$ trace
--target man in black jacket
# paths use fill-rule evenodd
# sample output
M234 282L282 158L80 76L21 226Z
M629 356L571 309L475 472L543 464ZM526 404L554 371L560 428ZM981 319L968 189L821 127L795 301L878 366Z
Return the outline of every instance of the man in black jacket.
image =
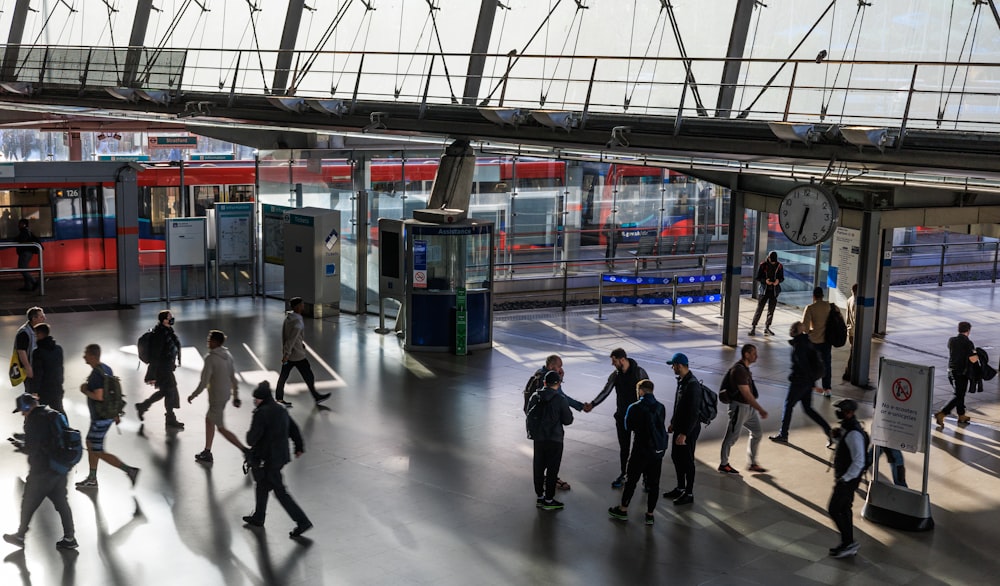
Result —
M75 539L75 528L71 510L67 498L67 474L55 471L50 465L50 455L52 447L56 445L56 428L51 418L55 413L38 404L34 396L26 393L17 397L15 413L21 413L24 417L24 425L25 437L22 449L28 456L29 472L25 482L21 505L20 524L16 533L2 535L5 541L19 547L24 547L26 533L33 515L44 499L48 498L60 516L63 529L63 538L55 545L60 549L76 549L78 545Z
M612 483L612 488L622 488L626 478L626 471L630 448L631 435L624 423L625 414L628 408L635 400L635 389L638 382L649 377L645 370L637 364L635 360L628 357L625 350L621 348L616 348L610 354L611 362L615 369L609 376L606 384L595 399L584 405L584 412L589 412L607 398L612 390L616 390L616 411L614 415L619 446L620 468L620 474Z
M687 355L677 352L666 364L671 365L678 381L673 414L667 431L673 434L672 457L677 477L677 488L663 494L665 498L672 499L675 505L679 506L693 503L693 488L695 473L695 447L701 429L699 415L702 398L700 383L690 370Z
M832 557L841 558L856 555L860 545L854 540L852 507L855 493L858 487L865 468L868 439L855 416L858 406L856 402L850 399L843 399L834 405L836 416L841 422L841 427L835 434L838 438L834 460L835 486L828 505L828 512L841 535L841 543L828 551Z
M174 410L180 408L180 400L174 371L180 364L181 345L173 327L175 319L170 310L164 310L158 313L158 322L152 331L152 335L149 344L149 362L144 381L158 389L149 398L136 404L137 413L140 420L144 420L145 413L153 404L163 398L165 410L166 427L180 430L184 430L184 424L175 417Z
M38 397L40 403L65 414L63 406L64 388L64 358L62 346L58 345L50 334L50 327L45 322L34 326L36 341L36 348L33 353L32 360L34 375L32 390Z
M784 279L783 266L778 260L777 252L772 251L764 262L759 265L755 279L759 284L759 296L758 305L753 318L749 336L756 336L756 328L764 308L767 304L767 312L764 331L764 335L771 335L775 333L769 328L772 323L778 296L781 290L780 284Z
M828 439L827 447L833 449L834 441L831 436L831 427L811 406L811 402L815 380L810 371L810 362L822 358L817 355L817 351L811 342L801 322L796 321L791 327L789 332L792 338L789 342L793 346L792 359L792 371L788 378L790 382L782 413L781 426L778 434L770 436L771 440L780 443L788 442L788 435L793 408L797 403L801 402L804 413L820 426Z
M948 340L949 358L949 377L953 382L955 394L951 401L946 404L942 410L936 413L934 417L939 428L943 428L946 416L955 408L958 415L958 423L969 423L972 419L966 415L965 396L969 386L971 366L979 361L975 345L969 337L972 325L968 322L963 321L958 324L958 334Z
M645 525L654 525L654 512L659 496L658 492L663 457L666 449L665 408L653 396L654 386L652 381L645 379L637 383L636 394L639 399L627 408L625 419L626 428L633 432L635 436L628 464L627 478L623 491L620 505L609 508L609 516L619 520L627 520L627 510L640 477L643 477L647 494L647 510L645 514ZM654 437L661 437L663 442L659 447Z
M531 427L534 410L541 409L538 420L538 428L530 431L533 442L533 479L536 496L536 507L546 510L556 510L564 508L564 504L554 498L563 451L564 437L564 426L573 423L573 416L566 396L560 392L561 376L557 371L548 371L544 378L544 387L533 394L529 401L527 411L529 415L527 425Z
M29 219L23 218L18 223L19 231L15 241L22 244L40 243L39 239L30 229ZM30 246L17 247L18 267L24 269L29 268L34 255L38 252L37 248ZM38 288L40 284L39 280L34 275L32 271L21 271L24 284L20 291L32 291Z
M264 525L269 494L272 490L279 502L297 525L290 533L290 537L297 538L314 526L284 487L281 470L290 460L288 441L292 439L296 459L304 453L304 445L299 429L286 410L273 399L268 382L262 382L253 392L255 408L250 428L247 434L247 443L250 447L248 456L256 486L255 493L256 501L254 513L243 517L243 521L248 525L260 527Z

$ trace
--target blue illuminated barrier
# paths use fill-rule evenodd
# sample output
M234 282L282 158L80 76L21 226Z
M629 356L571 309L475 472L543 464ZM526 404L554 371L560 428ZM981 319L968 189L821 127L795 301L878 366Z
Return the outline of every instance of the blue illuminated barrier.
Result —
M724 274L697 275L664 277L655 277L613 274L602 273L599 285L599 312L598 319L603 319L603 304L624 304L637 306L644 305L672 307L672 320L676 320L676 306L681 305L721 302L724 282ZM644 297L636 295L604 295L604 283L609 283L617 285L633 285L636 290L639 286L650 285L672 285L670 297ZM678 295L678 288L695 285L712 284L718 284L720 288L719 293L703 295Z

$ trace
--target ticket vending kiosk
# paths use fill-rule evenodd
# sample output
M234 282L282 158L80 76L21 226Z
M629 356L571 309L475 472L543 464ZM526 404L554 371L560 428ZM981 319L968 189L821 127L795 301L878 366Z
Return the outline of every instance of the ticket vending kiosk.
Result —
M401 318L403 325L404 349L442 352L492 348L493 286L493 261L494 223L465 220L447 224L407 221L380 220L380 304L387 299L396 299L401 302Z
M284 212L282 225L284 242L284 289L286 297L301 296L306 304L304 315L319 318L339 312L341 293L340 273L341 269L340 224L340 212L321 208L299 208Z

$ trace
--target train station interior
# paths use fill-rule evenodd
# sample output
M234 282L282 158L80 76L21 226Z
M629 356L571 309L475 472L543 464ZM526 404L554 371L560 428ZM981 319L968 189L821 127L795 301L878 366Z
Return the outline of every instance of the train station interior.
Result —
M79 550L57 550L59 518L47 503L37 511L23 549L0 543L0 582L7 584L442 584L457 583L896 584L988 584L1000 567L995 558L1000 408L997 378L966 396L967 420L931 418L953 397L948 345L960 321L970 321L976 346L992 353L1000 227L1000 12L994 0L958 4L933 1L652 0L416 1L10 0L0 3L0 31L7 31L0 73L0 319L12 340L28 307L42 306L65 357L66 416L76 428L88 429L83 346L98 342L129 396L126 416L108 435L108 450L142 471L134 488L120 471L101 464L99 489L73 489L86 474L86 458L68 475ZM697 441L695 501L688 508L661 497L652 526L642 525L640 489L628 523L607 517L620 495L613 399L576 418L566 431L559 512L532 507L532 442L526 439L521 387L550 353L563 356L565 393L585 403L597 395L611 370L610 352L622 347L647 370L669 415L675 403L675 377L665 360L682 351L705 384L716 389L746 342L759 349L752 371L766 411L757 474L745 462L746 431L732 452L733 475L718 472L726 406ZM204 442L204 398L182 401L198 384L209 329L226 331L245 403L226 411L226 424L241 438L249 427L254 386L278 378L285 301L305 297L308 358L329 401L315 406L297 373L289 380L290 415L302 430L307 450L284 469L287 486L316 525L304 538L288 539L293 525L274 499L264 529L243 525L253 506L253 485L239 452L217 437L214 464L194 461ZM877 458L853 500L858 555L837 559L828 554L840 538L828 514L834 460L821 431L795 411L788 444L768 441L778 431L790 370L789 326L801 318L815 286L852 318L852 343L833 349L831 397L811 397L820 417L835 425L835 402L852 398L877 444L902 448L908 487L894 484L885 459ZM149 395L135 343L164 307L174 311L183 348L178 377L185 429L166 429L157 403L140 422L133 405ZM15 530L28 466L13 448L0 453L2 532ZM785 272L773 322L757 324L758 266L775 251ZM915 421L887 423L886 396L909 401L911 386L882 380L899 367L917 371ZM20 415L0 417L4 437L21 431ZM675 473L667 455L659 488L673 489Z

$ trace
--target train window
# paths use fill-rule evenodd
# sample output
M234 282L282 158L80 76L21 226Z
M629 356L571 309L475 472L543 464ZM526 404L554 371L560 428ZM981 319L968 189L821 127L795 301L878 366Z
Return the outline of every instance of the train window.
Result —
M228 188L228 202L232 202L236 203L243 202L251 202L255 201L254 195L255 191L254 185L230 185Z
M182 217L182 201L179 188L175 187L149 187L149 203L148 212L151 234L165 234L165 219Z
M215 202L219 201L220 195L220 186L193 186L195 216L202 217L206 215L205 210L214 208Z
M0 190L0 238L11 239L18 234L17 223L20 218L27 218L31 223L31 230L37 236L43 238L51 238L53 234L52 209L49 189L18 189L14 190Z

